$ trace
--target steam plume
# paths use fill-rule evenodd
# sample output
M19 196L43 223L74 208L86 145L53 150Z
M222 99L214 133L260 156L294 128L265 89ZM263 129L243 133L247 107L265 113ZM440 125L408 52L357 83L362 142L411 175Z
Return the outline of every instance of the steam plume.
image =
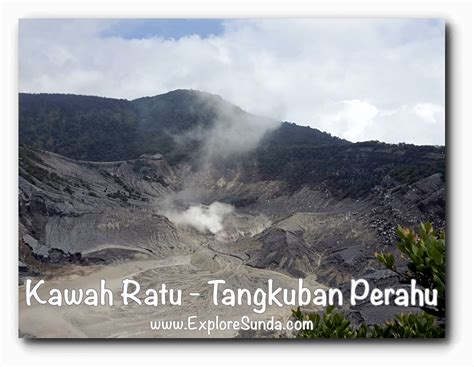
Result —
M178 225L190 226L203 233L211 232L209 233L216 234L224 229L223 222L225 216L232 213L234 210L233 206L218 202L213 202L210 206L202 205L197 205L189 207L187 210L181 212L177 211L169 211L166 215L171 221Z
M257 148L259 143L266 133L278 127L280 123L274 120L249 114L217 96L203 93L195 94L200 106L210 106L213 113L209 114L212 121L206 125L198 125L183 133L173 136L175 143L179 146L184 147L197 145L200 147L194 159L195 168L186 174L183 180L184 185L182 190L162 199L160 207L165 216L177 225L193 227L202 233L225 234L224 227L224 217L234 212L234 206L215 201L208 206L199 203L208 202L204 188L207 183L217 182L218 178L210 174L213 168L223 160L230 159L236 159L240 156ZM188 209L183 211L183 207Z

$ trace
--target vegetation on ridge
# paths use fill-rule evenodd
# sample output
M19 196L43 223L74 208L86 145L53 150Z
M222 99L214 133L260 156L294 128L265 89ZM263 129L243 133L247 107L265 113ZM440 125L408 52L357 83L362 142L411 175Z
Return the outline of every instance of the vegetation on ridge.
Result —
M201 137L220 120L222 111L233 116L238 123L239 119L258 118L225 101L219 97L196 91L178 90L153 97L146 97L131 101L98 97L54 94L20 94L20 143L54 152L74 159L96 161L111 161L133 159L145 153L161 153L172 166L184 162L193 163L200 154L203 142ZM337 197L363 197L388 177L392 180L388 185L409 184L439 172L444 178L445 166L444 147L420 146L404 144L393 145L376 142L351 143L315 129L285 122L276 129L268 132L255 149L240 157L232 157L233 163L256 167L257 179L285 181L290 190L298 190L302 185L318 186L329 190Z

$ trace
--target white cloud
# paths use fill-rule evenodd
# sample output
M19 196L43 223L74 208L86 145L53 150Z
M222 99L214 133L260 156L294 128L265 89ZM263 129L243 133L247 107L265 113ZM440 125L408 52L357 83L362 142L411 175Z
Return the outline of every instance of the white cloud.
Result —
M415 114L426 122L430 124L437 124L439 121L444 119L444 107L430 103L417 103L413 109Z
M20 26L20 90L27 92L54 92L88 94L131 99L146 95L154 95L178 88L192 88L215 93L251 112L315 127L349 139L444 144L444 24L431 20L361 20L302 19L298 20L225 20L224 33L207 38L191 36L175 40L162 38L128 39L101 36L106 29L117 22L98 20L79 21L23 20Z
M332 131L339 137L352 141L359 141L364 140L367 134L366 129L370 127L373 123L375 118L379 112L376 106L366 101L356 100L351 100L343 101L340 109L334 113L320 116L318 120L325 130Z
M332 107L333 112L328 108L325 113L318 114L316 119L323 130L330 131L336 135L351 141L377 140L392 143L405 142L419 144L431 144L444 145L444 106L428 103L417 103L413 105L405 105L392 109L380 109L369 101L355 100L343 101Z

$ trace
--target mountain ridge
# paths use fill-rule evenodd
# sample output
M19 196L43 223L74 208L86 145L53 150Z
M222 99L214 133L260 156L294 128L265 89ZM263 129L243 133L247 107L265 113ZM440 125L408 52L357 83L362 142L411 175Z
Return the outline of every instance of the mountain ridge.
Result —
M155 95L149 96L145 96L131 99L110 97L94 95L86 95L70 93L45 93L19 92L20 108L21 110L22 98L39 97L37 98L49 97L56 98L54 97L74 98L88 100L86 99L109 102L120 102L133 104L174 96L187 96L188 99L191 96L206 96L225 103L232 106L238 110L262 118L271 119L266 117L253 114L248 112L226 100L219 95L203 91L191 89L177 89ZM401 142L397 143L389 143L376 140L372 140L353 142L338 137L319 129L305 125L299 124L292 121L278 120L282 123L286 123L305 129L307 129L331 136L347 143L354 143L352 144L373 142L374 143L380 143L388 145L402 145L423 146L444 147L444 145L436 145L418 144Z
M20 143L62 155L79 161L118 161L136 159L145 154L161 153L172 167L188 163L198 170L203 168L203 159L218 165L242 165L262 178L287 182L289 190L297 190L304 184L317 185L340 197L349 196L360 197L365 195L382 182L395 186L400 183L409 184L438 172L444 177L444 147L420 146L409 144L390 144L373 141L352 143L315 129L286 122L280 122L248 113L217 95L191 90L177 90L162 94L133 100L58 94L20 94ZM227 154L231 160L224 160Z

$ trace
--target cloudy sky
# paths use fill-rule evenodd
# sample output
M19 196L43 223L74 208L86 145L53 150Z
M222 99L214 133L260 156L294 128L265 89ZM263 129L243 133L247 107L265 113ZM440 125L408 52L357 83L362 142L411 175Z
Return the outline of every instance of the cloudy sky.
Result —
M317 128L352 141L377 140L394 143L401 142L444 145L445 86L444 35L444 21L431 19L413 19L409 20L381 19L206 20L39 20L25 19L20 21L19 38L19 87L21 92L73 93L131 99L158 94L180 88L201 90L217 94L250 112Z

